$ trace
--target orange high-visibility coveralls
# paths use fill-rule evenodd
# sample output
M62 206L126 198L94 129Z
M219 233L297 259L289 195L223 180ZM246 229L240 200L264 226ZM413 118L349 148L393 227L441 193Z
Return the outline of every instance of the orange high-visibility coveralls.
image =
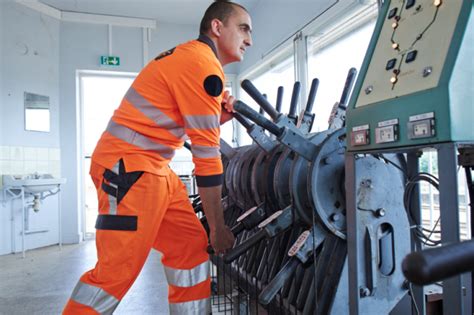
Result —
M98 192L99 210L96 239L98 258L95 268L87 272L80 278L64 310L64 314L111 314L134 282L152 247L160 251L169 287L170 314L209 314L210 284L206 234L191 205L184 185L168 166L176 148L180 148L186 138L190 137L197 184L200 188L221 185L223 172L219 149L221 106L224 74L211 39L201 35L198 40L188 42L159 55L140 72L112 117L93 154L90 173Z

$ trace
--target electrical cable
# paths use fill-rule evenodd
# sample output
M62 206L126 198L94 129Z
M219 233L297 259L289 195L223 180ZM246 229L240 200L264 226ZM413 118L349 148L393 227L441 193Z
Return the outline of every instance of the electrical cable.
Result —
M441 232L436 230L440 220L439 216L434 227L430 230L425 228L413 218L410 204L412 200L414 191L419 183L424 181L427 182L433 186L439 191L439 179L433 175L425 172L421 172L409 179L405 187L405 191L403 200L405 208L406 209L411 226L415 228L412 232L417 239L425 245L430 246L436 246L441 244L441 240L434 240L431 238L433 234L438 234ZM428 236L424 233L429 232Z
M413 296L414 295L412 287L412 285L413 284L409 283L409 290L411 299L416 311L416 314L419 315L420 315L420 312L417 304L416 301Z

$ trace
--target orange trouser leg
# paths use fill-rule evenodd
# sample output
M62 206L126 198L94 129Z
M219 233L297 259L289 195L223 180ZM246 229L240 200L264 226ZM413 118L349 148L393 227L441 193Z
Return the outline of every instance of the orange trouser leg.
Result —
M147 173L143 173L141 177L132 186L118 205L114 204L114 198L103 191L102 184L104 169L94 163L91 168L91 175L97 188L99 201L99 213L109 219L106 223L105 228L97 231L96 238L98 261L95 268L85 273L76 286L64 310L64 314L111 314L131 286L138 275L152 247L170 200L169 181L169 176L158 176ZM120 219L120 215L126 219L136 216L136 230L117 230L116 225L121 223L115 220Z
M209 257L206 251L208 241L206 233L195 213L189 201L185 187L176 175L172 173L171 180L171 200L158 232L154 248L158 250L163 254L162 259L169 286L170 314L204 314L209 313L210 282L209 271Z

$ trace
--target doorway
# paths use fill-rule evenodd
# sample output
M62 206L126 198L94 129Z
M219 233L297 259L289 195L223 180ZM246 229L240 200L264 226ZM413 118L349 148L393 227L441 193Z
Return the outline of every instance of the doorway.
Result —
M126 92L137 75L136 73L129 73L105 71L78 71L77 79L79 92L79 101L81 112L81 157L82 167L81 182L83 185L82 203L84 206L82 213L82 220L83 234L85 239L95 238L95 223L98 212L98 204L96 190L92 181L88 173L90 168L91 156L96 145L114 111L119 105Z

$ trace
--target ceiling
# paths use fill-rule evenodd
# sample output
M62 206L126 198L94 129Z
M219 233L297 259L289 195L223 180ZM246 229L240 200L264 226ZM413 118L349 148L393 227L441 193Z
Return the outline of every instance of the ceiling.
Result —
M120 0L39 0L39 1L62 11L71 11L76 12L118 16L151 19L164 23L171 23L193 25L198 25L206 8L211 4L213 0ZM234 2L241 4L249 10L254 7L259 0L238 0Z

